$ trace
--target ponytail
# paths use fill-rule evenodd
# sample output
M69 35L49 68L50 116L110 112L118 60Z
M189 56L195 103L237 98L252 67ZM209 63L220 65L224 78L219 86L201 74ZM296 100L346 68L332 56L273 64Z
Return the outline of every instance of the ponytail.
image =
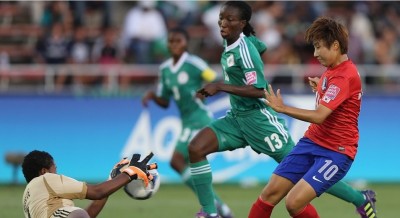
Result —
M252 10L250 6L250 5L243 1L228 1L223 5L237 8L240 11L241 15L241 19L245 20L246 22L246 24L244 28L243 27L243 32L246 36L255 35L255 33L254 29L249 22L251 18L252 14Z

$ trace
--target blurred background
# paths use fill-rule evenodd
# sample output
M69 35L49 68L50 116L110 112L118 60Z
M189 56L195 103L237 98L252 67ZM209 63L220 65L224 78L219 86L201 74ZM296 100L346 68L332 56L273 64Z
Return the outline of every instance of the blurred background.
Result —
M59 172L78 179L95 182L106 179L110 168L122 157L136 152L145 153L151 150L156 154L153 160L159 162L163 183L179 183L179 177L173 172L168 163L177 137L180 131L179 113L174 105L165 111L152 104L146 110L142 108L140 100L145 90L154 89L157 80L159 64L169 57L166 47L166 36L169 28L180 26L187 28L191 38L189 51L203 58L221 75L219 61L222 48L217 22L221 2L216 1L1 1L0 6L0 157L0 183L25 184L19 165L25 153L35 149L51 152L57 162ZM362 186L369 182L400 182L400 172L393 168L400 165L400 159L396 156L400 151L397 140L400 102L400 2L384 1L266 1L249 2L253 8L252 24L255 28L257 37L266 43L268 49L264 57L266 79L276 88L281 88L289 104L304 108L313 108L315 99L307 84L307 76L319 76L324 70L313 56L313 47L304 42L304 31L316 17L323 15L333 16L346 24L350 33L349 56L358 66L364 87L364 97L360 120L360 138L359 153L346 179ZM276 166L275 162L248 149L210 155L215 182L250 184L265 183ZM223 115L229 107L229 101L226 95L220 94L207 100L216 118ZM309 124L286 117L289 128L295 140L299 139Z

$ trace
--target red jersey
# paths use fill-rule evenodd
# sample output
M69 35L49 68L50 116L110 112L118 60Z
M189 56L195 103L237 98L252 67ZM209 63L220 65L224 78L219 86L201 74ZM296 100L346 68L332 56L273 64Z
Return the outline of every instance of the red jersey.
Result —
M316 101L316 107L321 104L332 110L332 113L327 117L323 123L319 124L311 124L305 134L305 136L322 147L345 154L354 160L357 150L359 137L358 120L361 104L362 91L361 80L356 66L349 60L348 60L332 68L328 68L321 77L317 86Z

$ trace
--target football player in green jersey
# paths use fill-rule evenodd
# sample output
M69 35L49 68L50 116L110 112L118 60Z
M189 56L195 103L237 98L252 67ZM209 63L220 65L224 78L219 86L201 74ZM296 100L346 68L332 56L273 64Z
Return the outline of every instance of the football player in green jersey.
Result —
M215 80L217 74L203 60L198 57L187 52L189 36L187 32L181 28L175 28L169 31L168 40L168 48L172 56L160 65L160 69L159 82L157 92L151 91L146 92L142 99L142 103L146 108L149 101L152 100L161 107L168 108L171 98L175 101L180 113L182 126L182 130L171 159L170 164L175 171L180 174L185 184L193 190L197 196L197 193L192 180L189 168L188 143L199 130L209 124L212 120L212 115L206 108L202 100L196 96L196 91L201 88L204 82L210 82ZM222 216L228 218L232 217L231 210L217 195L213 195L213 202Z
M208 218L219 217L218 212L213 204L212 171L206 156L211 153L237 149L250 145L255 152L266 154L279 163L292 149L294 144L283 119L277 116L276 112L269 107L262 103L263 93L268 84L263 73L264 65L260 56L260 43L254 36L254 30L249 23L253 9L244 1L228 1L221 8L218 22L225 49L221 57L221 63L224 75L224 83L211 83L204 86L198 92L206 97L214 95L219 92L225 92L230 94L231 109L224 117L213 122L207 127L201 130L193 139L189 145L190 168L192 175L193 181L199 194L199 201L204 210L202 214L197 214L197 218ZM339 182L327 191L333 195L353 204L358 207L364 204L366 200L362 192L355 190L343 182ZM255 203L252 209L263 210L264 205Z

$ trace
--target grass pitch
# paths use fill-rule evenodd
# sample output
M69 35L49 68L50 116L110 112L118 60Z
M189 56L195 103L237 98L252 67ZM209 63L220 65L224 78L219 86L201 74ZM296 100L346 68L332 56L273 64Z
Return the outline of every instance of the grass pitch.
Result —
M131 199L121 190L120 190L110 197L104 209L98 217L103 218L130 218L134 217L155 218L191 218L199 209L197 201L195 197L188 188L182 185L168 185L162 184L158 193L149 200L140 201ZM263 186L258 186L246 188L231 184L215 185L215 189L222 199L226 201L233 210L237 218L246 218L248 214L249 209L261 190ZM400 184L373 184L368 186L377 192L377 201L378 216L384 218L399 218L400 206L398 198L400 195ZM323 194L320 198L315 199L313 202L322 218L355 218L359 217L356 213L353 205L337 199L327 194ZM21 202L24 186L18 186L0 185L0 218L23 218ZM275 209L272 217L281 218L289 217L282 201ZM91 201L85 200L75 200L77 206L85 207Z

